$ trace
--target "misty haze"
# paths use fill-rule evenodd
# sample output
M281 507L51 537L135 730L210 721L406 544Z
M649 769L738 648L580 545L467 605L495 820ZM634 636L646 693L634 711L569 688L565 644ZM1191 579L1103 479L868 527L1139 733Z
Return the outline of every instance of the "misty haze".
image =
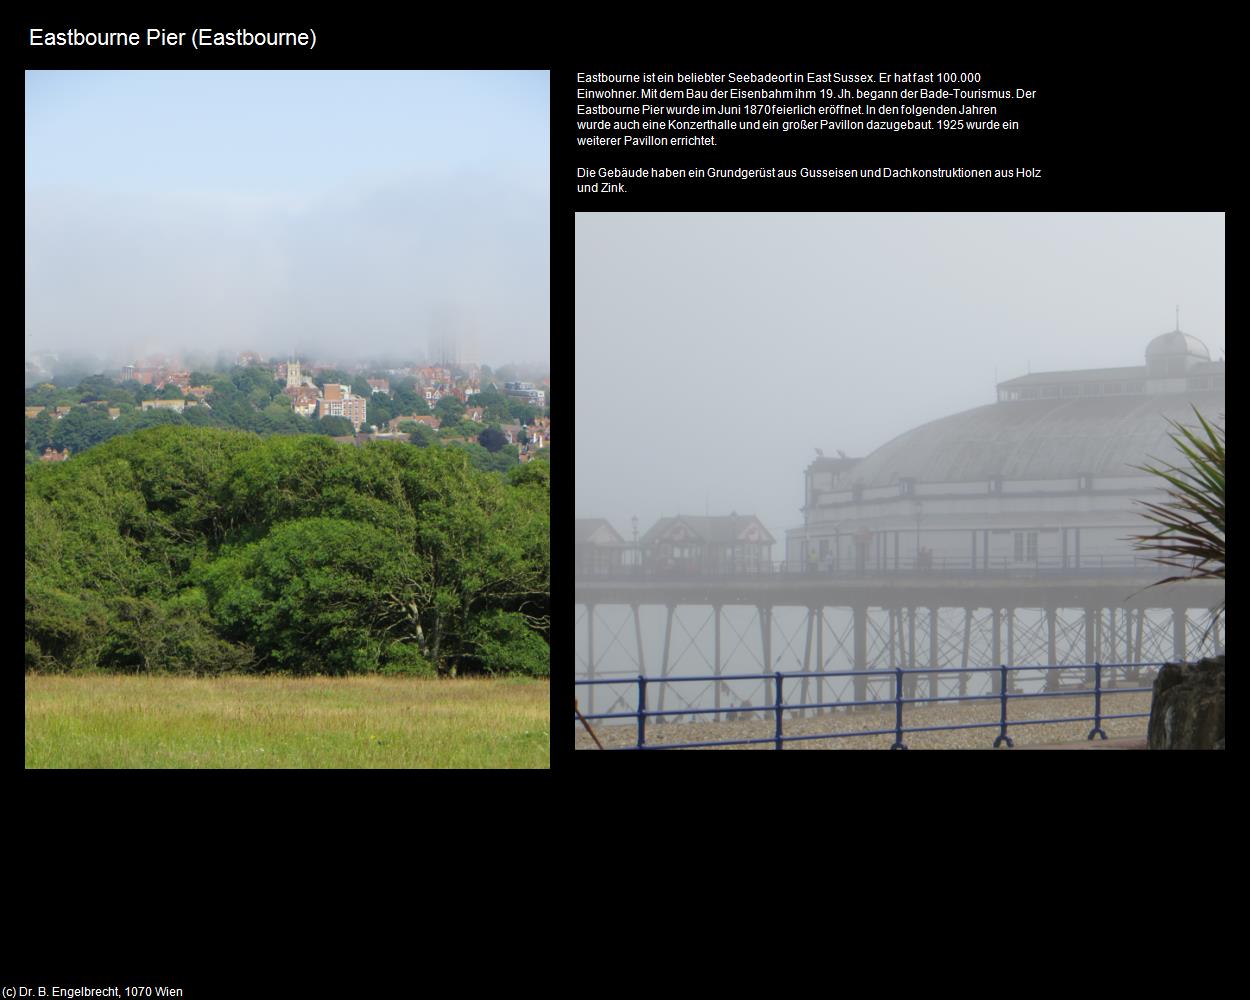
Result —
M776 702L772 678L717 683L716 675L881 669L883 678L802 678L785 682L784 703L826 706L783 713L795 725L841 701L893 699L893 668L935 670L906 678L908 696L956 697L1002 691L1000 676L973 670L990 666L1124 664L1099 674L1100 685L1149 685L1153 661L1223 649L1211 609L1223 600L1223 580L1145 588L1167 574L1127 538L1148 528L1136 499L1159 499L1162 483L1134 466L1180 461L1170 421L1197 427L1193 408L1222 427L1224 406L1224 215L965 214L721 215L579 214L576 233L576 356L577 676L692 677L647 685L648 709L675 713L646 720L658 743L682 740L658 726L680 718L697 741L719 738L711 710L750 706L771 726ZM579 704L603 715L602 728L636 720L636 683L578 687ZM1009 675L1011 693L1092 690L1094 670L1034 670ZM1117 712L1137 711L1125 693Z
M545 72L28 72L26 77L26 357L86 355L100 371L149 355L189 355L192 368L244 350L284 359L289 353L341 363L362 358L436 361L430 345L453 339L462 363L518 364L546 370L548 354L548 78Z

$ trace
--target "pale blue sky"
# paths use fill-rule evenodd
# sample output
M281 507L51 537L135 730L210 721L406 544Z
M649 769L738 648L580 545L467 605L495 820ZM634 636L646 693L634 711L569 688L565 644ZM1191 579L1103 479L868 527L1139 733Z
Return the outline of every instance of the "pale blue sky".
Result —
M439 324L457 327L487 363L545 360L548 352L549 76L547 72L276 72L40 71L26 74L27 350L142 348L152 341L219 345L328 351L347 340L358 349L423 349Z

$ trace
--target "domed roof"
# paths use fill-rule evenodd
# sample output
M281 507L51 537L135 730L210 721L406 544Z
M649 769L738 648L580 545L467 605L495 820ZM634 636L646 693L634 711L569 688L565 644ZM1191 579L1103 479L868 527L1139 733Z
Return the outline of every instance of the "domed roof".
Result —
M1210 361L1209 351L1202 341L1177 329L1154 338L1148 345L1146 351L1147 361L1155 358L1181 356L1193 357L1205 361Z
M1087 397L1052 400L1029 400L994 403L936 420L902 434L871 453L850 471L848 480L866 487L890 486L907 477L922 482L986 482L997 477L1013 481L1075 478L1084 475L1118 477L1140 475L1129 467L1157 459L1167 461L1179 455L1169 437L1168 417L1190 425L1196 424L1191 403L1209 420L1220 418L1226 402L1223 389L1200 392Z

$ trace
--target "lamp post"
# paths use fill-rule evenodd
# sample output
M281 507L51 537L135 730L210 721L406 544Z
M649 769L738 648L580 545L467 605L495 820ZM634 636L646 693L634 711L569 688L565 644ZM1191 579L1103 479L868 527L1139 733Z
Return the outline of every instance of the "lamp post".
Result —
M638 548L638 519L636 514L631 517L633 533L633 548L635 556L634 560L635 568L635 572L641 572L641 554Z
M918 571L920 567L920 523L922 508L922 502L917 499L914 503L916 526L916 541L915 567Z

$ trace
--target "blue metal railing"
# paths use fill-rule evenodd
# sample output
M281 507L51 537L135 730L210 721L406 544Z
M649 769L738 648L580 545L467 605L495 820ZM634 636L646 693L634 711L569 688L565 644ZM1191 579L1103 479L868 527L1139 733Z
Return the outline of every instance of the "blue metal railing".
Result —
M1101 724L1110 719L1149 718L1149 712L1104 715L1102 705L1103 696L1150 692L1152 687L1115 688L1104 690L1102 682L1103 669L1161 667L1162 662L1132 663L939 668L895 668L857 671L793 672L656 678L639 675L628 681L617 679L575 680L577 686L636 684L637 707L634 711L584 714L585 720L610 719L636 719L637 739L633 745L608 749L675 749L771 743L780 751L786 742L891 734L895 739L890 749L908 749L903 739L904 734L978 728L998 728L992 747L1015 745L1007 733L1008 725L1040 725L1090 721L1094 723L1085 739L1108 738ZM648 711L645 692L650 684L752 680L773 681L773 704L762 709L751 706L732 708L689 708ZM773 736L680 743L646 743L646 719L707 714L732 714L773 712L775 727ZM878 706L895 705L894 729L784 735L783 716L787 710ZM849 701L785 704L782 685L787 680L832 677L862 677L879 680L890 675L894 682L894 697L886 700ZM1000 691L994 694L917 698L903 697L906 675L961 673L998 673ZM904 705L950 702L999 701L1000 713L999 721L950 725L906 727L903 723ZM1009 691L1009 671L1081 670L1094 670L1094 689L1026 693ZM1051 719L1008 719L1009 701L1036 698L1090 697L1095 699L1094 715Z

